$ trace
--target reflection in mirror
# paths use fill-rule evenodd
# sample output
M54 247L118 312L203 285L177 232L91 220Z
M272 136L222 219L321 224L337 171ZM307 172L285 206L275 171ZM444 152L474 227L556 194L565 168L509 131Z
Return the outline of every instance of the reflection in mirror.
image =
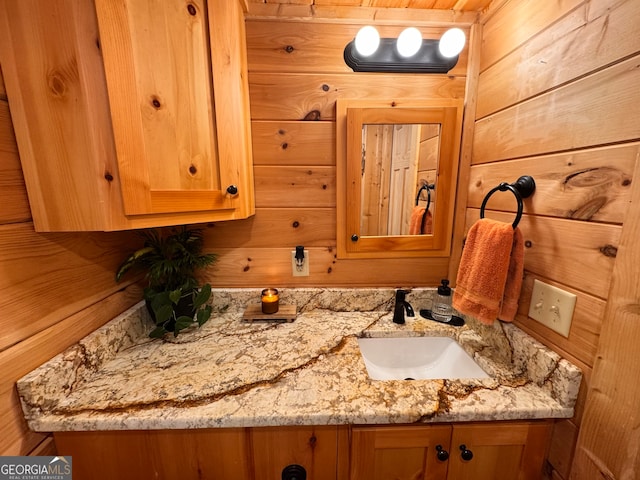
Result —
M420 187L434 185L437 173L440 144L441 124L363 124L362 129L361 210L360 236L413 235L433 233L433 221L436 202L433 187L429 190Z
M442 98L415 100L381 99L339 99L336 103L337 239L337 258L447 257L450 253L456 196L456 184L462 121L463 103L462 99ZM418 208L425 209L428 197L427 192L431 195L430 214L421 235L411 216ZM435 189L419 190L424 182Z

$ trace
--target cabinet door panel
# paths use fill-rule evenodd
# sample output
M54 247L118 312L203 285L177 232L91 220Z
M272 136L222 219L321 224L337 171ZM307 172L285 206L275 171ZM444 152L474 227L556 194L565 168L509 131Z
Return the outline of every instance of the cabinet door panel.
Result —
M448 480L460 480L470 478L477 480L539 480L542 475L542 469L547 448L550 439L551 423L547 422L539 423L517 422L519 423L494 423L488 424L454 425L451 443ZM463 460L461 453L461 445L474 454L470 460Z
M297 427L268 427L251 429L251 434L254 462L255 480L267 480L280 479L284 468L290 465L299 465L306 469L308 480L336 480L338 468L338 451L340 426L299 426Z
M96 7L99 25L125 211L128 215L217 209L224 205L225 199L221 193L216 144L207 15L207 9L202 0L186 3L180 0L121 1L97 0ZM179 197L181 192L199 192L182 201ZM174 202L161 201L169 194L173 194Z
M117 479L122 480L146 480L169 479L192 480L210 479L214 480L231 479L245 480L251 478L249 473L251 461L247 443L247 432L243 429L212 429L145 431L102 431L80 432L56 432L54 436L57 454L73 456L73 477L84 479L103 480Z
M364 427L354 427L352 433L351 466L350 480L386 480L390 479L399 480L438 480L446 478L447 470L447 461L438 461L436 448L439 444L443 449L448 451L451 431L451 426Z

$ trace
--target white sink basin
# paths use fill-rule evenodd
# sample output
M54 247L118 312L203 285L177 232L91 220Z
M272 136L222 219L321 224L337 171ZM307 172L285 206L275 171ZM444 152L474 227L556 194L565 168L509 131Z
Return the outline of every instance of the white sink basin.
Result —
M484 378L489 377L462 348L455 340L447 337L404 337L400 338L384 337L382 338L362 338L358 339L360 351L363 358L370 378L374 380L439 379Z

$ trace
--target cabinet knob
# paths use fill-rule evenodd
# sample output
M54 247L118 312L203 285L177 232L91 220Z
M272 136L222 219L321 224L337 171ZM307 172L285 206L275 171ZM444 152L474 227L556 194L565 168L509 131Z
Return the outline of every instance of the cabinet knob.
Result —
M449 457L449 453L445 450L443 448L441 445L436 445L436 447L435 447L437 451L436 455L438 460L442 461L446 461Z
M467 449L465 444L460 444L459 448L461 452L461 458L466 461L470 461L473 457L473 453L472 451Z
M357 242L359 240L359 236L357 234L353 234L351 237L351 241L353 242Z
M284 480L306 480L307 475L305 469L301 466L296 464L292 464L284 468L282 472L281 479Z
M232 184L233 185L229 185L226 190L228 194L232 195L236 195L238 192L238 188L237 186Z

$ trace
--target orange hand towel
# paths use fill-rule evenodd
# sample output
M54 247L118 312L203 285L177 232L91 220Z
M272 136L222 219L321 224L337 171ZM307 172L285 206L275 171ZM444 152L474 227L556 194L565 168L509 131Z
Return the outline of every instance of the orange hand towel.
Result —
M411 213L409 235L432 234L432 215L430 211L425 214L425 207L415 206Z
M460 312L478 318L482 323L491 324L497 318L507 321L512 321L517 311L524 267L524 241L521 231L509 224L488 219L480 219L469 230L463 251L453 298L453 307Z

